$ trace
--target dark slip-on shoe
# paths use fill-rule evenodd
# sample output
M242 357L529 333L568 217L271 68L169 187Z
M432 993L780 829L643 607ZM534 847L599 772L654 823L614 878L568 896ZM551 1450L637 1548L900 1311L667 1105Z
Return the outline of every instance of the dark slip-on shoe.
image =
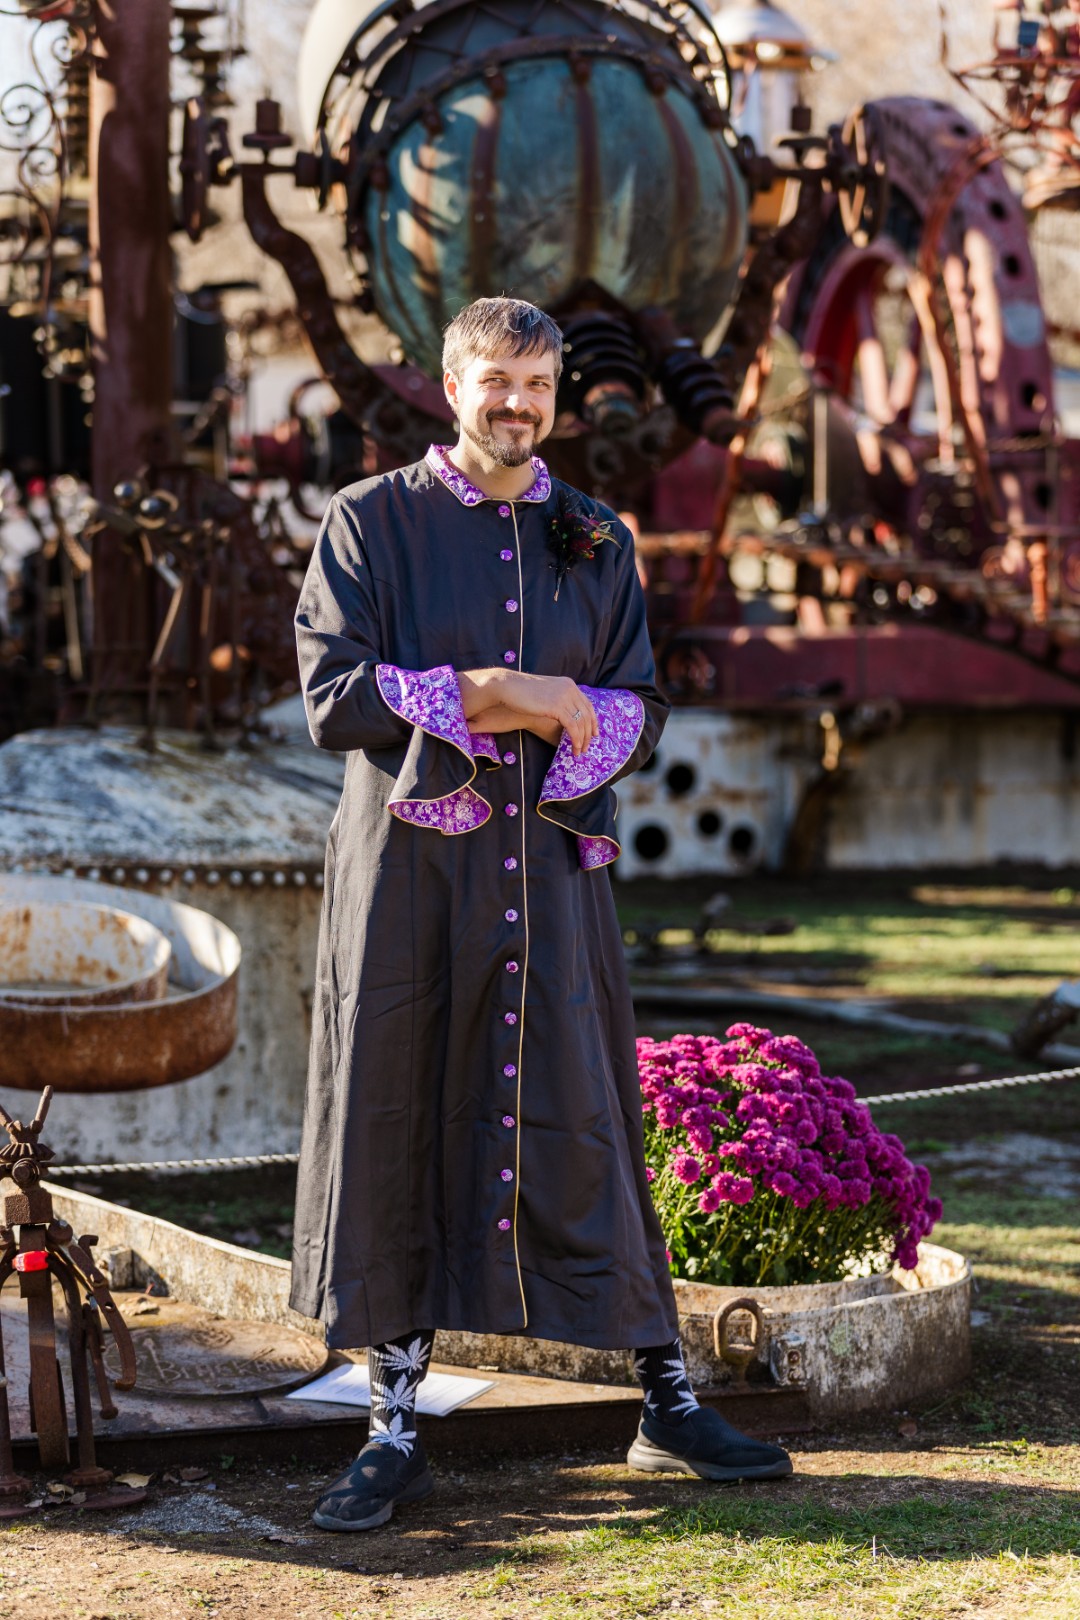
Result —
M312 1520L318 1528L334 1531L359 1531L377 1527L389 1521L396 1506L421 1500L434 1492L435 1482L428 1465L421 1441L417 1439L408 1456L389 1444L369 1441L349 1468L332 1483L315 1508Z
M790 1457L782 1448L742 1435L710 1407L698 1407L677 1425L665 1424L647 1413L643 1414L636 1437L627 1454L628 1465L639 1470L654 1472L674 1471L718 1482L787 1478L793 1471Z

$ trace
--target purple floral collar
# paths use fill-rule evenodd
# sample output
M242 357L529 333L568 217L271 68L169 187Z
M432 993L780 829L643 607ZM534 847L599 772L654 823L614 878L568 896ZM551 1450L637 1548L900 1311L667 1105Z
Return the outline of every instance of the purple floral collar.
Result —
M443 446L431 444L426 452L425 461L428 466L440 480L464 505L472 507L486 500L495 500L501 498L487 495L470 481L447 457ZM547 501L551 492L551 479L546 465L541 458L533 456L531 462L535 477L532 485L518 500L537 503Z

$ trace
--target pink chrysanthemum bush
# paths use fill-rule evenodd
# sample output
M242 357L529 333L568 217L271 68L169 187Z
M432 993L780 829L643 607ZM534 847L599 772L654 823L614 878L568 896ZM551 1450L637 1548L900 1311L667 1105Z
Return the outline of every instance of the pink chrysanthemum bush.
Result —
M723 1039L681 1034L661 1043L644 1037L637 1042L648 1174L675 1275L707 1283L763 1286L832 1281L877 1269L894 1260L910 1270L917 1262L917 1246L941 1216L941 1201L929 1195L929 1171L908 1161L900 1138L879 1131L849 1081L824 1076L812 1051L800 1039L737 1023Z

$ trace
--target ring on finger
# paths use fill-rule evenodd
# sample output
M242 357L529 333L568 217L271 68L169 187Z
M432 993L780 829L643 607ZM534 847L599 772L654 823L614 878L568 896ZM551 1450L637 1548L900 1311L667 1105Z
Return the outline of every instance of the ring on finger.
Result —
M575 721L581 719L583 711L579 709L572 714L571 718Z

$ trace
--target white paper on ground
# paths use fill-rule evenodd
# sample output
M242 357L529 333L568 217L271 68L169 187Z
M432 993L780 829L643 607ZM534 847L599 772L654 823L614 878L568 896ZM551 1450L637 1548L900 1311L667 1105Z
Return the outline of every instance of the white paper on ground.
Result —
M368 1368L366 1364L348 1363L287 1394L286 1399L345 1404L366 1407L370 1407L370 1392ZM429 1372L417 1390L416 1412L423 1415L444 1416L493 1387L493 1381Z

